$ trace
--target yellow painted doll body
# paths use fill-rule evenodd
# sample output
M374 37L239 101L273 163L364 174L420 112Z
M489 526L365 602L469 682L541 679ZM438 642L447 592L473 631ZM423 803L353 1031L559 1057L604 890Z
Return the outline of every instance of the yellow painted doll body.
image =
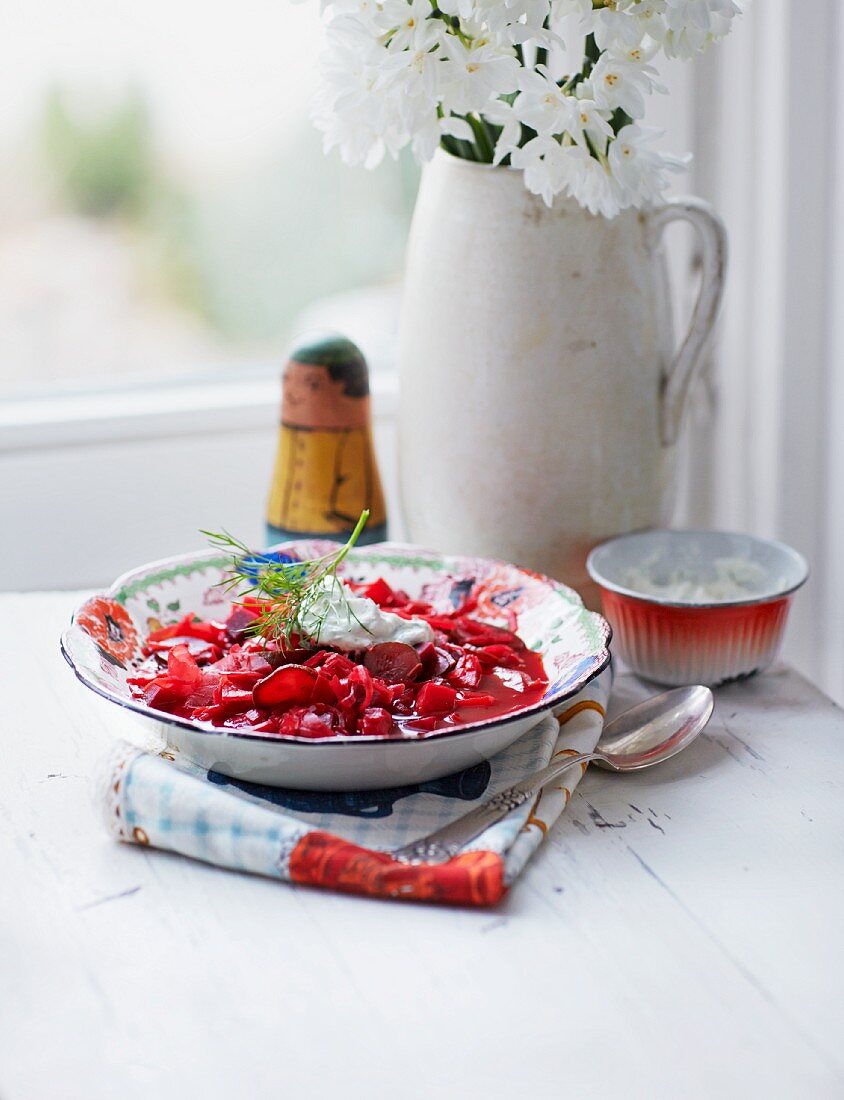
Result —
M278 447L267 511L267 531L271 542L299 535L313 535L346 540L364 509L370 509L370 520L360 542L380 541L386 537L386 508L373 445L367 366L362 355L352 342L336 336L303 343L293 350L283 376L281 420Z
M382 488L375 461L370 431L366 428L322 430L297 427L281 423L279 443L268 509L268 522L273 528L296 532L342 534L354 526L363 508L370 508L370 527L386 523L386 511Z

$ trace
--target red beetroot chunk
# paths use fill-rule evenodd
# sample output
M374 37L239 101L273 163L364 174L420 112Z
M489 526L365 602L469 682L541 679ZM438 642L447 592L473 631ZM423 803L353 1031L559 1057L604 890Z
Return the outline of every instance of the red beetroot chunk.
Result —
M364 735L385 737L389 735L393 726L393 717L386 709L375 707L368 707L364 711L358 725L359 732Z
M293 706L283 714L279 722L278 732L289 735L316 738L332 737L347 732L342 723L341 717L336 709L324 704L313 704L309 706Z
M455 709L457 698L457 693L455 689L447 685L429 681L424 684L420 690L416 700L416 709L419 715L426 716L447 713Z
M248 633L250 627L258 618L258 612L242 605L234 605L225 623L226 632L229 638L236 641L242 640Z
M317 673L314 669L301 665L282 665L268 676L256 683L252 692L255 705L263 709L284 706L303 705L310 702L316 685Z
M482 667L480 659L474 653L464 652L458 659L455 666L448 676L449 683L456 687L473 689L479 686L482 674Z
M418 655L422 665L421 678L426 679L442 676L456 664L456 658L445 648L432 642L426 642L419 648Z
M377 644L368 649L364 657L364 665L371 674L389 684L408 683L416 679L422 667L417 651L409 644L398 642L388 642Z
M507 646L516 650L526 649L524 641L511 631L475 620L465 615L454 624L454 639L461 644L472 644L481 647L495 645Z

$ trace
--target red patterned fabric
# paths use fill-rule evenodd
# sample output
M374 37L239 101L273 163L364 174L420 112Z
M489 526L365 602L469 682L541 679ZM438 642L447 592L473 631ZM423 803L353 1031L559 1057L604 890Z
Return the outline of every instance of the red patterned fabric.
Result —
M507 892L503 879L504 863L499 855L489 851L476 851L462 854L441 865L410 866L394 861L388 854L365 849L321 831L313 831L304 836L295 847L290 860L290 879L294 882L370 896L462 905L487 906L497 903Z

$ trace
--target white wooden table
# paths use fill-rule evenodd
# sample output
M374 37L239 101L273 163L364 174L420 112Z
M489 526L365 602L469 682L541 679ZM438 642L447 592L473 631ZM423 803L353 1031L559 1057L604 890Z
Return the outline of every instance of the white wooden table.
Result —
M0 597L0 1096L2 1100L263 1097L831 1097L844 1095L844 1008L841 936L844 929L844 715L789 669L719 691L713 724L688 754L640 777L588 773L566 813L505 902L494 911L453 910L340 896L241 875L108 839L91 807L87 779L114 732L113 709L78 686L59 655L56 638L78 596L59 594ZM616 705L645 689L626 676L618 682Z

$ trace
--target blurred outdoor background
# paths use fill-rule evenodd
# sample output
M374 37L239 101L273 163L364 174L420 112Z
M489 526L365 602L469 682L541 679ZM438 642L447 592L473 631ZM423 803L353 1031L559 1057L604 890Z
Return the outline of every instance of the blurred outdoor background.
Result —
M0 397L246 372L278 359L294 321L311 302L358 287L390 286L399 274L418 173L409 159L369 173L344 169L336 155L326 159L308 116L321 40L318 3L294 4L284 0L242 0L236 5L210 5L194 0L132 2L128 0L31 0L4 6L0 74Z

